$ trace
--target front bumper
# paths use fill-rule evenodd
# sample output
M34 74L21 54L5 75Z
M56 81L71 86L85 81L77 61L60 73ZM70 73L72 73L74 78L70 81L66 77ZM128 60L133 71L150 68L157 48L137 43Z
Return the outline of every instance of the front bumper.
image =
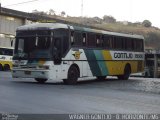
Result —
M36 69L36 70L22 69L17 69L13 68L12 71L12 77L15 78L39 78L50 79L49 72L49 70L45 70L39 69L41 70Z

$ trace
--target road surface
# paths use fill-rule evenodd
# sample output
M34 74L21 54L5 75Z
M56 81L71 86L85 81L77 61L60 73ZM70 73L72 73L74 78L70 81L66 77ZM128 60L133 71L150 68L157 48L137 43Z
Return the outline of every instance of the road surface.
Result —
M118 80L115 78L109 78L104 81L99 81L92 79L82 80L76 85L64 85L61 80L57 80L53 81L49 80L46 84L39 84L32 79L27 79L15 78L13 79L10 72L0 72L0 113L30 113L39 114L41 113L48 114L79 113L160 113L160 79L142 78L131 78L127 81L123 80Z

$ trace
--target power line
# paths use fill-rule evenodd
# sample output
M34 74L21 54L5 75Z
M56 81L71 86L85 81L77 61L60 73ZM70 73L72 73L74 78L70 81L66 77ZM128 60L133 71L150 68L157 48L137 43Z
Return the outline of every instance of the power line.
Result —
M4 6L5 7L18 5L28 3L38 1L40 0L32 0L30 1L22 2L20 3L12 4Z

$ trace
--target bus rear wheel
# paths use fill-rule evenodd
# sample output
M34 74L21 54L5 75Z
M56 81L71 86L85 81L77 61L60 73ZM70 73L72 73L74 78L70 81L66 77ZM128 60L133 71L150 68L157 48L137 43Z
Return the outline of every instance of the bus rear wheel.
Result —
M39 78L35 78L35 79L38 83L43 84L47 81L47 79Z
M0 71L3 71L3 67L1 63L0 66Z
M4 71L9 71L10 70L10 66L7 64L5 64L4 67Z
M67 79L63 79L64 84L71 85L72 85L76 84L79 76L79 72L77 67L73 65L73 66L70 67L68 71L68 78Z
M122 75L118 75L118 77L117 75L118 79L123 80L128 80L129 77L131 73L131 69L129 65L126 65L124 70L124 74Z

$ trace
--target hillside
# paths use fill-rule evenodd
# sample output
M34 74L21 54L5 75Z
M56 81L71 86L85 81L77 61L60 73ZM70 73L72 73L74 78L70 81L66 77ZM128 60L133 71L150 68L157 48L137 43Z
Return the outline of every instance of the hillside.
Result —
M160 49L160 29L156 27L153 27L150 23L150 26L145 26L143 23L139 22L133 23L125 21L116 21L116 19L111 16L104 16L103 19L96 17L91 18L85 17L76 17L66 16L68 17L53 15L47 15L47 16L60 19L67 21L84 25L88 26L92 26L101 29L111 31L125 33L132 34L136 34L143 35L145 38L145 48L148 49Z

